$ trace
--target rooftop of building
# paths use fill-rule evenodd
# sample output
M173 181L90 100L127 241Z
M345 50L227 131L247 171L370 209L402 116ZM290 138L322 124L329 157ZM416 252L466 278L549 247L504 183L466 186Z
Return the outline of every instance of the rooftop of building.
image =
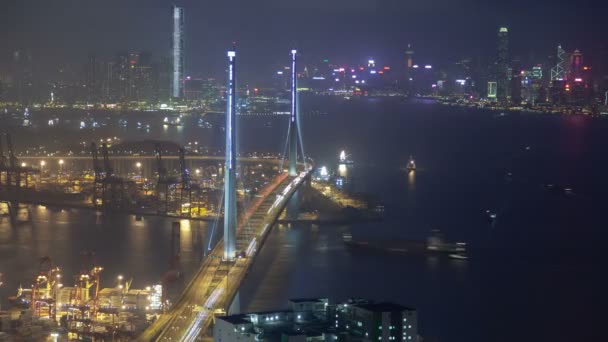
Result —
M232 324L246 324L251 323L251 322L246 314L237 314L239 315L223 316L217 318L220 319Z
M289 302L297 303L312 302L319 303L323 303L327 302L327 299L315 298L297 298L293 299L289 299Z
M375 312L392 312L411 311L416 309L407 307L397 304L388 302L381 302L379 303L372 303L354 304L354 306L370 311Z

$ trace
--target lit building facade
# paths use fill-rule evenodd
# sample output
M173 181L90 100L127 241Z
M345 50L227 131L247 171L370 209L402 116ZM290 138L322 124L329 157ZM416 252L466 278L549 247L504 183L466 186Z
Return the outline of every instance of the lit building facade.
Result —
M419 341L416 310L392 303L374 303L368 300L354 299L344 303L330 304L326 298L318 299L295 299L289 300L287 310L248 313L221 317L217 317L214 329L214 341L222 342L273 341L367 341L371 342L386 341Z
M510 67L509 62L509 49L508 28L504 27L500 27L498 35L498 56L496 65L497 67L496 77L497 85L497 97L499 101L506 101L509 94L510 93L509 88L510 71L509 70Z
M185 24L184 9L180 7L174 6L173 9L173 28L172 51L172 57L173 61L171 87L173 97L178 98L182 97L184 93L184 70L185 66L184 45L185 38L184 35L184 26Z

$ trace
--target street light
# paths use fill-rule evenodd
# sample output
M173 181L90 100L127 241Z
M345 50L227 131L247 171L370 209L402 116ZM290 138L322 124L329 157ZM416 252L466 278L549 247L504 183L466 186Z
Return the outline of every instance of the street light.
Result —
M24 162L22 162L21 165L21 167L26 167L26 163Z
M64 161L65 160L61 159L58 161L59 165L58 180L60 179L63 167Z
M141 162L137 162L136 165L137 170L138 168L138 175L141 179L142 178L142 174L141 169L142 165Z
M42 179L44 166L46 165L46 162L43 160L41 160L40 163L40 176Z

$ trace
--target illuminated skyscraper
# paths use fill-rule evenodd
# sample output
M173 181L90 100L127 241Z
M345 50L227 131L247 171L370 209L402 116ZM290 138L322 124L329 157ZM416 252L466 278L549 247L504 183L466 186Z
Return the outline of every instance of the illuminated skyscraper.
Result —
M183 96L184 66L185 62L184 61L184 9L173 5L173 32L172 47L173 69L172 80L171 82L172 96L178 98Z
M497 95L497 83L495 82L488 82L487 93L487 97L493 99L495 99Z
M505 27L500 27L498 35L498 48L497 71L497 98L501 101L505 101L509 93L509 50L508 29Z
M123 102L128 100L129 82L129 54L125 52L121 52L116 55L113 62L111 66L111 73L110 96L111 100L117 102Z
M413 58L414 52L413 48L411 44L408 44L408 46L405 53L406 54L407 64L407 69L408 71L412 68L413 64Z
M566 53L562 48L560 44L557 49L557 53L556 58L557 58L557 62L556 66L551 69L551 81L563 81L565 78L564 72L566 67L566 61L565 63L566 57Z
M570 56L570 64L569 69L570 73L569 78L572 79L578 78L582 77L583 65L583 56L581 52L577 49Z
M412 83L413 58L414 52L413 48L411 44L408 44L408 46L405 52L406 58L406 68L404 84L405 84L405 89L409 95L411 93Z
M100 63L94 54L90 54L88 58L87 64L85 66L85 78L86 100L89 102L94 102L98 101L101 97L101 87L102 83L101 81L102 63Z

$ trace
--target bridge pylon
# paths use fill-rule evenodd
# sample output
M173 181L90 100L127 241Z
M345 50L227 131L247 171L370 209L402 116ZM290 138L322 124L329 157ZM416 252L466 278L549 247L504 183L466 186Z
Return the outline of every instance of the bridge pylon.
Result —
M236 256L236 238L237 216L236 189L236 129L235 125L236 115L236 86L235 71L236 53L234 49L227 52L229 62L228 77L226 124L226 152L224 180L224 260L234 260Z
M297 73L296 69L297 63L297 50L293 49L291 51L292 61L291 72L292 72L291 95L291 115L289 127L289 167L288 171L290 176L297 176L297 170L298 148L300 149L302 161L305 163L305 159L300 128L300 117L298 112L297 79Z

